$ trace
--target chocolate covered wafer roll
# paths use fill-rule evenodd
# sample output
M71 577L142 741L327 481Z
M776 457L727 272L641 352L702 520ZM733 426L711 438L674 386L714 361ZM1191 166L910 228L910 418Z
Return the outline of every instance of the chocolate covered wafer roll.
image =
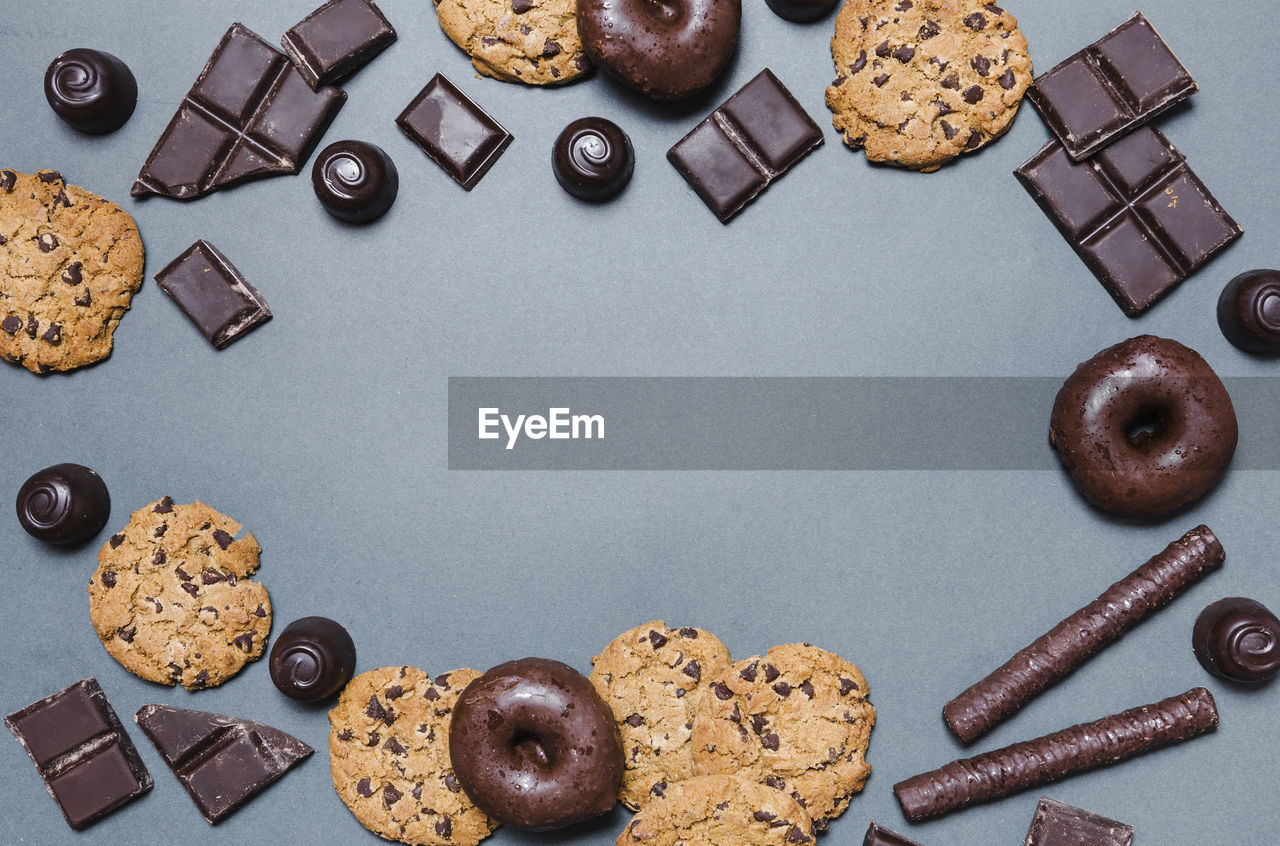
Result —
M1195 688L1183 694L971 758L954 761L936 770L918 775L896 784L893 789L905 816L912 822L935 817L1092 769L1114 764L1166 745L1185 740L1216 729L1219 720L1213 696L1204 688Z
M1207 573L1221 566L1226 556L1221 545L1208 526L1200 524L1104 592L1100 597L1064 620L943 707L943 719L960 741L969 743L1024 706L1028 701L1055 683L1150 614L1164 606Z

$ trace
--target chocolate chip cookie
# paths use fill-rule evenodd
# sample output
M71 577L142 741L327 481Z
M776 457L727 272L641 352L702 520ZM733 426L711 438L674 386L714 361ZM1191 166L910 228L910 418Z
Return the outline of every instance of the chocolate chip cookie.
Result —
M696 771L700 774L741 773L792 795L808 812L818 830L826 830L828 821L840 815L864 785L871 771L864 759L875 717L875 708L867 699L867 682L856 666L837 655L808 644L789 644L771 648L764 657L754 657L732 664L709 681L709 690L697 706L692 733Z
M472 63L482 74L502 80L537 85L553 85L571 81L592 67L579 38L576 19L577 0L436 0L436 9L441 27L447 36L472 57Z
M634 811L642 807L653 797L661 795L669 784L693 776L693 751L690 739L695 706L705 691L707 681L731 663L730 652L718 638L703 630L690 627L671 629L661 621L652 621L619 635L594 659L590 679L612 710L623 739L625 770L618 798Z
M976 0L847 0L838 16L831 48L838 75L826 92L826 103L834 113L833 122L851 148L865 150L868 159L930 172L964 152L975 150L1003 134L1009 128L1033 74L1027 43L1014 17L998 6Z
M88 585L91 621L108 652L131 673L166 686L178 683L191 690L217 686L263 654L271 624L271 604L266 588L247 578L258 568L260 548L250 532L237 539L240 524L200 502L178 506L167 496L133 513L125 530L112 536L98 553L99 565Z
M743 775L708 775L672 784L634 817L616 841L616 846L707 846L780 846L814 843L814 827L804 808L787 793L757 782Z
M57 171L43 170L30 175L3 168L0 172L0 357L38 373L68 370L104 359L111 353L114 330L142 283L144 252L136 224L128 213L103 198L65 182Z
M426 846L475 846L498 826L470 801L455 777L449 754L449 728L454 707L463 689L481 674L467 668L439 675L434 681L417 667L383 667L363 673L348 683L329 716L331 776L337 793L363 826L387 839Z

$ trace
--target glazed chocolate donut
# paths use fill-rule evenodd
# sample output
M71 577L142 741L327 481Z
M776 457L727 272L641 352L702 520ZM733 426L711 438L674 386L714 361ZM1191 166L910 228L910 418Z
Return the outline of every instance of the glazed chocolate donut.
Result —
M449 750L456 778L468 797L486 814L504 824L527 830L551 830L606 813L614 806L624 766L621 738L610 709L587 678L563 662L527 657L496 666L467 686L454 708L449 735Z
M741 18L741 0L579 0L577 7L577 27L585 51L592 60L621 82L657 100L680 100L709 87L726 67L736 48Z
M1106 349L1080 365L1059 390L1051 415L1050 441L1084 497L1099 508L1124 516L1159 517L1201 498L1217 483L1234 454L1238 435L1236 418L1229 394L1215 373L1198 353L1174 341L1143 334Z

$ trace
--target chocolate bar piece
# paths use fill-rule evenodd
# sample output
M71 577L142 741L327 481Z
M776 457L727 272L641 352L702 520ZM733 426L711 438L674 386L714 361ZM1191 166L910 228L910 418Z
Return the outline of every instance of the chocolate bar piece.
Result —
M821 129L767 67L669 150L666 156L722 223L726 222L823 141Z
M1073 160L1083 160L1197 91L1197 84L1141 12L1135 15L1098 41L1070 57L1034 81L1026 94Z
M144 705L135 716L135 720L155 746L207 820L215 824L241 807L257 794L314 752L310 746L280 730L255 722L215 714L160 705Z
M1125 633L1132 626L1164 606L1197 581L1223 564L1226 552L1208 526L1199 525L1112 586L1090 604L1078 610L944 706L943 719L960 740L967 743L979 737Z
M172 298L216 349L222 349L272 317L269 307L262 296L212 244L199 240L154 276L157 283Z
M1157 129L1145 127L1112 144L1086 162L1074 163L1059 142L1050 142L1014 173L1069 243L1129 317L1139 315L1241 235L1243 230L1222 208L1187 165L1184 157Z
M880 826L876 822L871 822L866 833L862 846L921 846L916 842Z
M153 780L101 688L94 678L87 678L5 717L5 723L33 760L48 792L58 804L71 828L80 830L150 790Z
M282 46L294 65L314 90L333 84L350 76L363 67L397 39L396 32L378 7L370 0L330 0L286 32L282 39Z
M495 162L513 139L512 135L442 74L437 73L397 118L397 125L441 167L465 189L471 190Z
M1217 729L1219 718L1214 700L1208 689L1195 688L1183 694L966 759L956 760L938 769L909 778L893 786L904 815L913 822L950 813L976 803L992 800L1089 770L1114 764L1170 744L1186 740Z
M1042 798L1039 802L1023 846L1131 846L1135 830L1128 825L1052 799Z
M228 29L149 156L131 190L133 196L157 194L178 199L192 199L253 178L298 172L347 98L345 92L332 88L313 90L285 56L238 22Z

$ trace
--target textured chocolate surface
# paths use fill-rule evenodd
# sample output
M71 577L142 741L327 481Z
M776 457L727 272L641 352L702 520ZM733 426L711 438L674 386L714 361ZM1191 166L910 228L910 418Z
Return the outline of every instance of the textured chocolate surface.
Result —
M287 31L282 39L282 46L298 71L313 89L319 89L347 78L363 67L396 40L396 32L379 8L370 0L330 0Z
M821 130L774 74L766 68L724 103L668 151L667 157L721 221L726 222L813 149L823 142Z
M68 124L79 131L91 134L105 134L117 130L127 122L133 113L137 102L137 84L134 76L126 64L114 55L89 48L75 48L58 55L47 68L44 81L45 96L54 112Z
M1271 355L1280 354L1280 271L1265 269L1247 271L1235 277L1224 287L1217 305L1217 320L1224 337L1234 345L1247 352Z
M1056 683L1138 622L1163 607L1198 580L1224 563L1226 553L1208 526L1199 525L1112 586L1090 604L1078 610L944 706L942 715L949 728L964 742L969 743L1011 715L1045 689Z
M210 823L218 823L312 754L313 749L302 741L269 726L221 715L160 705L145 705L135 714L135 719Z
M471 190L492 166L514 138L511 134L445 77L438 72L396 119L397 126L466 190Z
M160 286L187 315L205 337L218 349L224 348L271 318L271 312L261 294L243 278L233 265L212 245L202 239L198 241L172 262L156 274L155 279Z
M1073 162L1060 142L1049 142L1014 174L1126 314L1132 317L1142 313L1240 236L1243 230L1223 209L1187 165L1184 156L1158 131L1148 126L1118 140L1087 161Z
M921 846L917 842L880 826L874 822L870 822L862 846Z
M297 700L312 702L322 700L340 691L353 676L356 660L355 644L347 630L336 621L323 617L313 616L298 619L290 623L275 640L269 659L270 675L275 686L285 695Z
M331 87L314 92L285 56L238 22L227 31L156 144L130 191L133 196L156 194L186 200L251 179L299 171L345 101L346 93Z
M766 0L768 6L776 14L786 20L794 22L807 23L817 21L829 14L837 4L837 0Z
M1041 798L1024 842L1024 846L1131 846L1135 830L1128 825L1052 799Z
M565 191L582 200L601 201L614 197L626 187L632 176L634 165L634 153L630 140L624 131L613 122L600 117L586 117L574 121L567 125L557 138L553 146L553 171L558 182Z
M1026 94L1072 159L1082 161L1107 146L1110 142L1198 91L1196 82L1140 11L1107 35L1037 78Z
M381 147L361 141L345 140L328 145L317 157L312 169L312 183L316 196L327 211L336 218L351 223L367 223L379 218L388 211L397 197L399 184L398 172L391 158Z
M103 479L92 469L73 463L63 463L46 468L30 476L18 491L16 507L19 524L32 536L49 543L72 544L87 540L100 532L108 520L110 511L110 497Z
M31 757L50 794L58 804L71 828L80 830L151 789L153 781L128 735L95 679L87 678L5 717L5 723Z
M1198 616L1193 629L1193 651L1203 667L1213 675L1228 681L1249 685L1263 684L1273 678L1280 669L1280 619L1259 602L1245 597L1229 597L1210 604Z
M1112 765L1169 744L1187 740L1216 729L1219 721L1216 705L1210 691L1197 687L1186 693L1006 747L971 758L956 760L938 769L906 779L893 787L905 817L914 822L960 810L970 805L995 799L1100 767Z

